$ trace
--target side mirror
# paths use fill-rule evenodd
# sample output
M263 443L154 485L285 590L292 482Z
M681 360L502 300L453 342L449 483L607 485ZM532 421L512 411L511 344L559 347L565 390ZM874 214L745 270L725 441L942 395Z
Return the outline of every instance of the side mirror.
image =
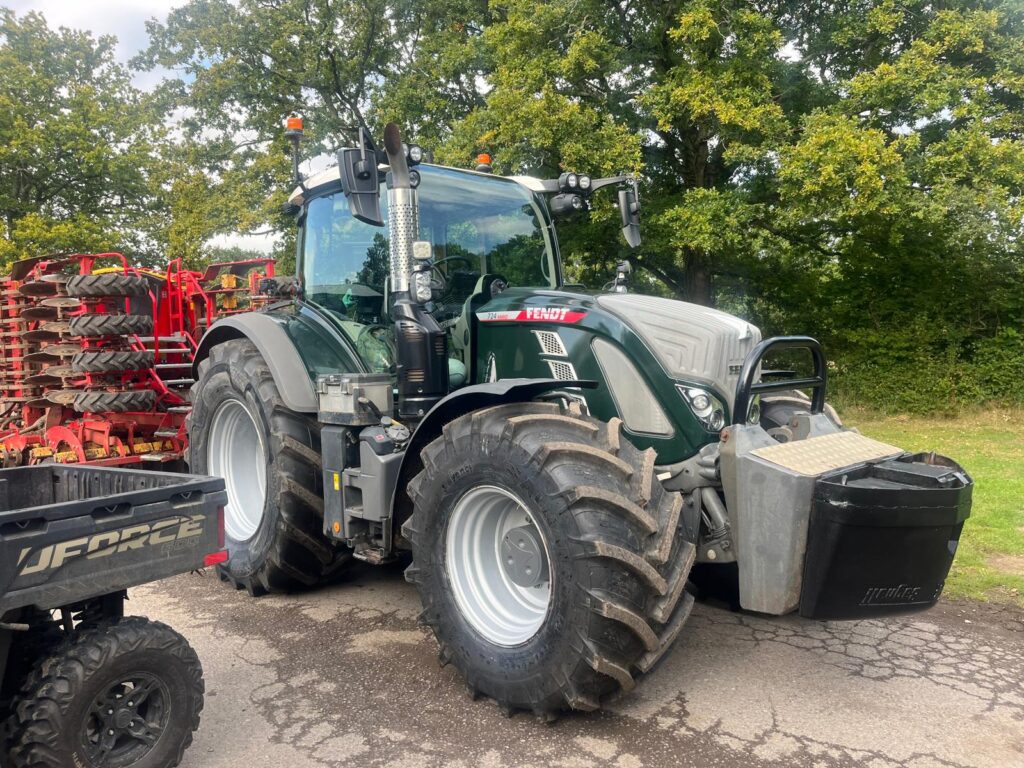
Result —
M377 152L370 138L360 129L360 147L341 149L338 154L338 161L343 191L348 201L351 214L359 220L374 226L383 226L383 220L380 208L379 191L379 177L377 167Z
M629 247L636 249L641 243L640 224L639 214L640 208L637 185L635 181L633 185L624 189L620 189L618 193L618 202L622 223L622 232Z

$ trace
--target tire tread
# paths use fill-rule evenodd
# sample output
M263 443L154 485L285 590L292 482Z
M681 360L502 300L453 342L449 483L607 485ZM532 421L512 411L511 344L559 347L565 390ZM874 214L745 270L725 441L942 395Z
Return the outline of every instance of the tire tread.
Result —
M468 437L481 442L472 445L516 444L528 453L530 463L562 485L557 495L571 515L593 520L586 534L570 537L578 553L573 558L592 560L610 574L609 589L581 587L581 599L605 629L585 632L578 627L574 645L580 662L570 671L551 675L558 680L561 700L512 700L501 691L483 690L469 667L462 669L471 691L491 695L501 707L546 715L563 708L593 711L605 700L634 688L636 675L650 670L673 645L688 617L694 600L686 590L688 575L697 553L693 544L684 539L681 526L682 496L664 490L655 475L655 451L640 451L621 436L622 422L617 419L604 423L558 404L532 402L497 406L473 412L447 423L441 436L422 449L423 470L407 487L416 508L402 528L402 535L413 543L414 563L405 571L408 580L419 585L429 582L416 559L425 528L419 517L433 513L423 489L435 486L452 462L451 451ZM424 622L433 629L445 652L434 597L421 589ZM639 585L645 597L641 606L627 601L612 587L622 578ZM598 484L583 480L598 477Z

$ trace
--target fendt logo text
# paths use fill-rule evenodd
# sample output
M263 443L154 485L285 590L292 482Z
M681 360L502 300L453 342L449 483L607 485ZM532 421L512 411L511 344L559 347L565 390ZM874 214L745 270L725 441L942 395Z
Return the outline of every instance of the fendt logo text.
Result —
M483 322L544 322L577 323L585 317L585 311L574 310L567 307L537 307L523 310L512 310L477 313L477 318Z
M18 557L19 576L29 575L61 567L71 560L83 556L90 560L145 547L169 544L180 540L202 535L204 528L205 515L164 519L151 524L140 524L56 543L38 549L25 547Z

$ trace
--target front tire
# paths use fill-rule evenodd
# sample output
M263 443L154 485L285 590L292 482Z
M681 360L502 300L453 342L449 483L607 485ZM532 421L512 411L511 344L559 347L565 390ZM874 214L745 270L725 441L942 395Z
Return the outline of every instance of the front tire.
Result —
M178 765L199 724L203 703L204 685L200 661L185 639L164 624L130 616L115 623L86 629L45 659L29 676L14 704L14 734L9 758L12 768L108 768L171 768Z
M192 389L192 409L188 418L190 471L224 477L230 501L225 510L226 542L230 560L219 571L222 577L253 595L313 586L343 566L351 558L350 551L327 540L323 533L323 505L319 426L314 418L289 410L284 404L271 373L256 347L246 339L236 339L214 346L199 366L199 377Z
M640 452L621 436L619 419L605 424L570 408L544 403L520 403L484 409L455 419L422 453L424 469L408 486L415 512L402 530L412 544L413 562L406 576L417 585L424 608L423 619L438 639L442 661L453 663L464 676L472 693L492 696L506 711L527 710L546 718L563 709L596 710L607 697L633 689L635 675L649 671L675 640L692 607L693 598L684 590L696 547L684 538L680 522L682 496L664 490L654 474L654 451ZM539 559L547 581L536 581Z

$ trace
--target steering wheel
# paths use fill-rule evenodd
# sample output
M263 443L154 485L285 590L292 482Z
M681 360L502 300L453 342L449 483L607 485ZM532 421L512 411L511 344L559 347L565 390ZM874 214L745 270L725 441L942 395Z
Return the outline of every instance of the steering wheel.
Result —
M441 264L452 261L459 261L463 262L469 266L471 272L475 272L475 268L479 266L475 260L469 257L458 255L452 255L441 259L431 264L432 280L436 282L438 292L442 294L447 287L447 277L438 269Z
M460 255L451 255L438 260L433 263L433 267L437 268L442 264L449 261L461 261L473 267L478 267L477 261L472 258Z

